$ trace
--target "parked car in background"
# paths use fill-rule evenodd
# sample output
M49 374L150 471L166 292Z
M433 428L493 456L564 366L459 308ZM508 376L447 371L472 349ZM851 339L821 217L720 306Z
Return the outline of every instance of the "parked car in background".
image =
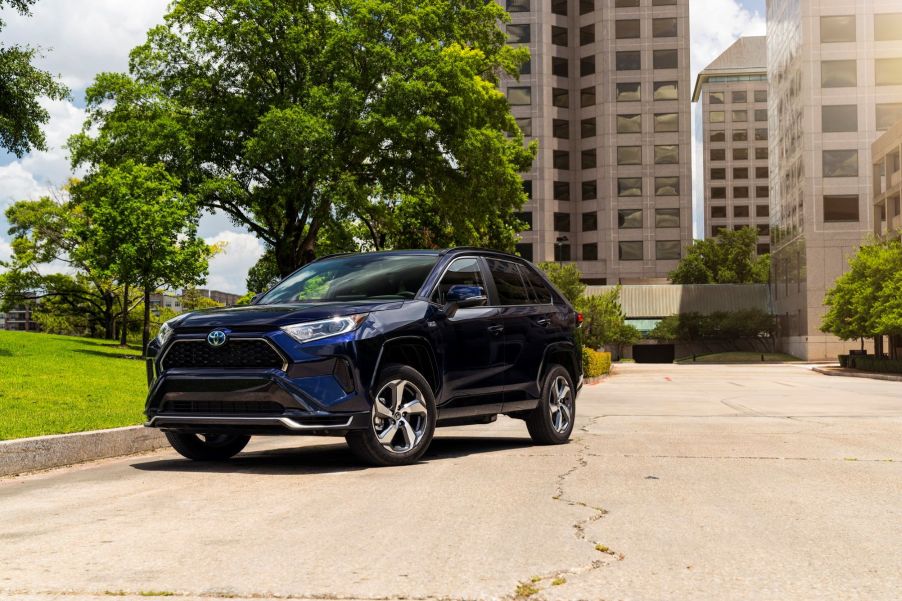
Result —
M249 306L207 310L182 315L166 323L149 349L148 369L150 389L146 405L147 426L162 429L174 449L193 460L223 460L239 453L254 435L292 434L345 436L351 449L367 462L378 465L401 465L417 461L429 447L436 427L489 423L502 414L524 420L532 440L540 444L563 444L569 439L574 425L576 398L582 384L582 360L576 334L581 317L536 267L519 257L483 249L460 248L442 251L399 251L324 257L296 271Z

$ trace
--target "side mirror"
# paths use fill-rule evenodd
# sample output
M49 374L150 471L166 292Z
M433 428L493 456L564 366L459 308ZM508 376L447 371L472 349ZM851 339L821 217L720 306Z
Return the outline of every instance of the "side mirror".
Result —
M483 288L479 286L459 285L452 285L445 296L446 302L444 313L449 317L453 317L459 309L487 305L488 299Z

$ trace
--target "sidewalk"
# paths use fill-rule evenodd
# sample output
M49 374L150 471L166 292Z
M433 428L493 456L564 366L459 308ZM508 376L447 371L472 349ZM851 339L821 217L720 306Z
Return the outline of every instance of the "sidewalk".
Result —
M814 372L830 376L838 376L873 379L885 381L902 382L902 375L880 373L863 371L854 369L844 368L834 365L820 365L811 367Z

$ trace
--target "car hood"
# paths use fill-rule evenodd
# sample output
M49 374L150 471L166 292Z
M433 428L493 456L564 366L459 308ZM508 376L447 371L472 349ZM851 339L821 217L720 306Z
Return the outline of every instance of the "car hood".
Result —
M172 324L176 330L185 332L205 330L212 328L226 328L238 331L258 331L277 328L287 325L336 317L398 308L403 305L403 300L390 302L357 302L353 303L341 302L332 303L326 302L266 305L254 305L206 310L189 313L180 320Z

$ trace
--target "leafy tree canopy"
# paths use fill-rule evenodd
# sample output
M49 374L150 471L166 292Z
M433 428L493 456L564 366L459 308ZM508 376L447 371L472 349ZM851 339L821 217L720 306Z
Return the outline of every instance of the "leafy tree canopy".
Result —
M758 233L754 228L745 228L738 231L723 231L715 238L694 241L676 269L669 276L673 284L740 284L765 283L769 281L770 255L757 256L756 252Z
M576 304L582 297L586 288L585 284L581 280L582 274L575 265L568 263L545 262L538 265L538 266L558 289L571 303Z
M75 164L116 164L123 155L147 164L163 163L208 208L226 212L236 224L249 228L271 248L279 274L283 277L316 256L320 232L332 225L346 235L334 237L345 245L372 248L474 244L511 249L515 239L513 214L526 201L519 174L530 167L536 148L527 145L497 84L502 73L515 74L529 52L506 45L506 35L499 25L509 17L497 3L478 0L316 0L300 3L271 0L175 0L163 25L151 30L146 43L132 51L129 75L102 74L88 92L88 119L83 133L71 141Z

